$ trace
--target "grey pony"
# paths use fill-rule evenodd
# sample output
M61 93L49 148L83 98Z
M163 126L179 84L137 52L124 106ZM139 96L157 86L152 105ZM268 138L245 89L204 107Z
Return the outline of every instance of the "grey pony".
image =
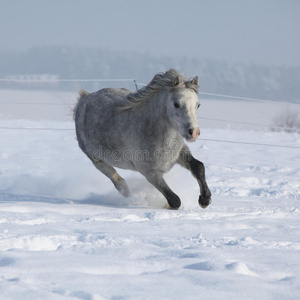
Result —
M79 91L79 97L74 112L77 139L80 148L89 158L97 169L109 178L121 194L126 197L131 194L126 182L113 167L137 171L144 175L148 181L162 193L172 209L179 209L182 200L170 189L162 176L176 164L188 169L197 180L200 188L199 205L205 209L211 202L211 193L207 185L205 177L205 169L203 163L194 158L184 140L191 142L198 139L200 132L197 122L196 111L200 104L197 96L198 90L198 76L191 80L184 78L177 70L171 69L166 72L156 74L148 85L135 92L121 88L105 88L93 93L89 93L83 90Z

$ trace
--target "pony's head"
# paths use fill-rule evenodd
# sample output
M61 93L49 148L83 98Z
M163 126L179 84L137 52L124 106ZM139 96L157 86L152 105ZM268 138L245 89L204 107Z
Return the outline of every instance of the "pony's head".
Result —
M173 80L171 89L166 102L166 111L168 119L171 124L187 141L191 142L197 140L200 134L200 130L198 125L197 120L196 112L200 105L199 100L197 95L198 89L198 79L197 75L193 80L184 80L181 75L177 75Z
M197 75L194 79L190 80L185 79L179 72L173 69L171 69L166 72L156 74L150 83L146 86L134 93L129 94L127 97L127 101L123 101L120 105L120 111L133 110L143 106L145 103L150 103L158 107L154 108L161 114L162 110L153 99L155 97L165 104L166 108L165 112L171 126L176 130L188 141L194 141L199 137L200 133L199 127L197 123L196 111L200 104L197 95L199 86L198 85L198 79Z

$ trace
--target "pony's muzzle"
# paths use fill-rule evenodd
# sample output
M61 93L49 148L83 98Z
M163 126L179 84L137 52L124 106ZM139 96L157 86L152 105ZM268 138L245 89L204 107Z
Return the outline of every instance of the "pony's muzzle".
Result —
M188 131L190 137L190 141L194 141L197 140L200 134L200 130L199 127L195 127L197 128L190 128Z

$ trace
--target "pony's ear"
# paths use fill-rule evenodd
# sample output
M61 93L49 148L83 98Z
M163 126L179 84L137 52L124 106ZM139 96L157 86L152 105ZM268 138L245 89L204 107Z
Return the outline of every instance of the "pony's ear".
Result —
M192 89L197 93L200 91L198 91L199 87L198 81L199 79L197 75L196 77L195 77L190 81L188 81L185 83L186 87Z
M177 76L173 81L173 86L177 86L180 82L180 76Z
M199 80L198 76L196 76L192 79L191 83L194 85L198 86L198 82Z

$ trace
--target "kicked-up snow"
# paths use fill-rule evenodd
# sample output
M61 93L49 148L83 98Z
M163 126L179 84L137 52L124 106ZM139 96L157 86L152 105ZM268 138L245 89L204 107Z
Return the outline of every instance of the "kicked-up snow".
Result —
M300 135L248 129L241 130L217 127L206 128L204 121L200 122L201 133L200 140L189 145L193 154L205 164L207 181L212 193L212 204L204 210L198 206L199 189L195 179L184 169L176 167L166 175L166 180L182 201L182 206L178 211L168 210L163 196L158 192L139 174L123 170L119 173L126 179L133 194L128 200L118 194L111 182L96 169L78 148L72 121L58 121L56 107L54 119L37 120L36 113L28 120L4 117L0 122L0 299L226 299L300 299ZM277 147L217 142L204 139L235 141L289 146ZM35 127L40 130L19 129ZM213 109L218 110L215 100ZM200 108L200 121L203 113Z

